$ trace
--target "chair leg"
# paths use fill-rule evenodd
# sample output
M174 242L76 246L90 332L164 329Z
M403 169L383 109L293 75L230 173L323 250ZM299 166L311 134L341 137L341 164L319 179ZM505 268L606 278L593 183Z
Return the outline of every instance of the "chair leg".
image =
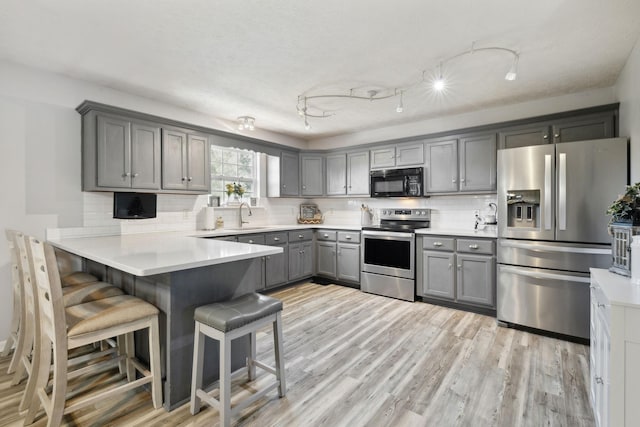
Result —
M132 361L135 357L135 351L134 336L133 331L124 335L124 350L126 358L125 360L126 368L127 379L130 383L136 379L136 373L135 368Z
M276 366L276 376L279 382L279 386L278 388L280 397L284 397L286 394L286 383L285 379L284 356L283 341L281 313L279 311L276 315L276 319L273 323L274 346Z
M194 342L193 362L192 371L192 379L191 392L190 411L193 416L200 411L201 405L201 399L196 394L197 390L202 389L203 362L204 354L204 336L200 331L200 323L195 321Z
M21 354L18 355L19 359L19 363L16 367L14 376L11 383L13 386L18 384L28 375L26 367L28 363L30 365L33 363L29 361L29 356L31 355L34 344L34 326L32 322L26 322L23 332L24 338L24 344L22 345Z
M256 360L256 334L254 330L250 334L250 346L249 355L247 358L248 377L249 381L255 380L256 376L256 369L254 361Z
M47 338L43 337L39 341L35 354L32 371L23 400L32 397L23 403L30 405L24 421L24 425L32 424L41 406L41 400L38 395L38 390L44 390L46 388L49 377L49 369L51 365L51 341ZM30 387L32 380L33 382L32 390L30 393L31 396L27 396L27 391Z
M163 402L162 393L162 380L161 373L160 350L159 328L158 317L156 316L151 320L151 324L149 328L149 347L150 369L153 377L152 380L152 396L153 406L157 409L161 407Z
M219 382L220 386L220 397L219 401L220 417L220 425L223 427L229 427L231 418L231 402L230 395L231 381L230 377L231 371L231 341L226 334L224 338L220 340L220 363L219 374L220 378Z
M52 389L50 406L51 410L48 416L48 421L47 426L60 426L61 424L64 413L66 398L67 386L67 375L68 355L65 349L61 349L60 346L56 346L53 363L53 370Z
M12 331L11 333L7 339L3 350L1 354L2 358L8 356L15 343L13 336L14 333L13 324L11 329Z

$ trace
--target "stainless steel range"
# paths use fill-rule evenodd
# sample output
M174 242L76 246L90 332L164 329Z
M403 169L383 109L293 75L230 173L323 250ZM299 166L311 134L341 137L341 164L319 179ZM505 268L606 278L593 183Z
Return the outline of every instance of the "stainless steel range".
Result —
M428 228L430 224L430 209L402 209L386 208L380 210L380 225L363 227L362 236L363 241L361 254L362 260L361 290L370 293L411 301L415 301L415 230L421 228Z

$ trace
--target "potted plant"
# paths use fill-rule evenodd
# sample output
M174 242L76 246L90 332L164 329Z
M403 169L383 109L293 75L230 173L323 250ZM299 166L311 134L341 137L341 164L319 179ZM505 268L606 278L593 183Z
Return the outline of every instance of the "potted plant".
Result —
M226 191L228 198L228 204L238 204L242 199L242 197L246 190L241 184L233 182L235 183L230 183L226 184ZM233 194L233 200L231 196L232 196Z
M608 209L606 213L611 216L610 223L615 223L635 225L640 225L640 182L635 184L626 186L625 193L619 196Z

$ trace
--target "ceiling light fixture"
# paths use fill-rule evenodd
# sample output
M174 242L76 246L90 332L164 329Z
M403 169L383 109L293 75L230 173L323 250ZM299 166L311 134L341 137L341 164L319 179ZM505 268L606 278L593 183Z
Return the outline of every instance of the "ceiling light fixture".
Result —
M326 111L318 107L309 104L309 101L324 99L344 99L367 100L371 102L378 101L398 96L400 96L398 104L395 111L399 113L404 112L403 97L404 93L421 87L425 81L425 77L428 70L423 70L421 80L402 87L384 89L361 91L359 92L354 89L349 89L348 93L334 93L310 95L299 95L296 108L298 114L304 121L305 129L311 129L308 118L326 118L334 115L334 113ZM438 92L442 92L446 89L447 84L442 71L444 65L453 60L467 55L479 52L497 51L507 53L513 56L513 60L512 65L505 77L506 80L511 81L516 80L519 55L517 51L507 48L495 46L491 47L475 48L475 42L473 42L470 49L457 54L440 61L437 67L437 77L433 82L433 89Z
M242 131L243 130L248 130L253 131L255 128L255 118L250 116L240 116L237 118L238 124L238 130Z

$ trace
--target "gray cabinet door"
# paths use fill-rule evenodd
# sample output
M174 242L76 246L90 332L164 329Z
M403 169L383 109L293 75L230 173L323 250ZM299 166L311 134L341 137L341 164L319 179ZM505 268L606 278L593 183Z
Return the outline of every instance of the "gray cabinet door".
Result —
M347 156L344 154L338 154L334 155L330 155L326 157L326 195L345 195L347 190L346 188L347 176Z
M299 156L296 154L288 152L281 152L281 167L280 171L281 175L281 179L280 186L281 184L280 194L283 196L299 196Z
M496 136L493 134L467 137L464 137L459 140L459 184L460 191L496 191L496 156L497 158L496 145Z
M160 189L161 185L161 151L160 128L156 126L146 125L133 122L131 125L131 175L133 188L150 189Z
M546 124L534 124L501 130L498 134L498 148L501 149L547 144L552 142L552 138L550 136L550 125Z
M388 147L380 148L370 150L371 162L371 169L376 169L392 167L396 166L395 157L395 146Z
M423 260L423 273L422 278L417 278L421 281L422 295L427 296L431 296L453 300L455 299L455 281L454 254L449 252L424 251L422 254Z
M302 277L308 277L313 275L313 265L314 257L313 244L310 240L302 243L301 269L301 273Z
M98 162L97 173L97 185L101 187L131 188L131 122L128 120L104 116L97 116L97 158Z
M163 129L162 134L162 188L172 190L187 190L187 185L186 155L187 135L185 132Z
M466 302L488 306L495 307L495 299L493 291L493 286L495 275L494 258L490 256L477 255L457 254L457 301Z
M426 185L427 193L444 192L454 192L458 191L458 157L457 153L458 139L452 139L437 142L433 142L425 144L426 156Z
M360 245L352 244L338 244L337 263L337 279L342 280L359 283L360 281Z
M323 184L324 180L323 173L323 166L324 160L322 156L316 155L302 155L300 168L301 172L301 195L306 196L319 196L323 195Z
M301 277L302 265L302 243L297 243L295 244L290 244L288 247L289 262L288 265L288 275L289 281L295 280Z
M369 151L362 151L360 152L353 152L347 153L347 195L370 195L369 160Z
M287 245L280 245L283 249L283 253L265 256L265 280L267 288L279 285L285 283L288 279L288 274L289 269L288 265L289 257Z
M552 123L553 142L569 142L595 139L610 138L615 136L615 117L613 112L602 113L573 118Z
M187 178L187 189L192 191L209 192L210 184L210 175L209 154L210 150L208 137L206 135L194 134L188 134L187 139L187 163L186 168L188 173Z
M336 278L336 243L332 242L325 242L321 241L316 243L317 257L317 274L320 275L332 278Z
M418 143L404 144L396 146L396 167L405 166L422 166L424 163L424 144L421 142Z

